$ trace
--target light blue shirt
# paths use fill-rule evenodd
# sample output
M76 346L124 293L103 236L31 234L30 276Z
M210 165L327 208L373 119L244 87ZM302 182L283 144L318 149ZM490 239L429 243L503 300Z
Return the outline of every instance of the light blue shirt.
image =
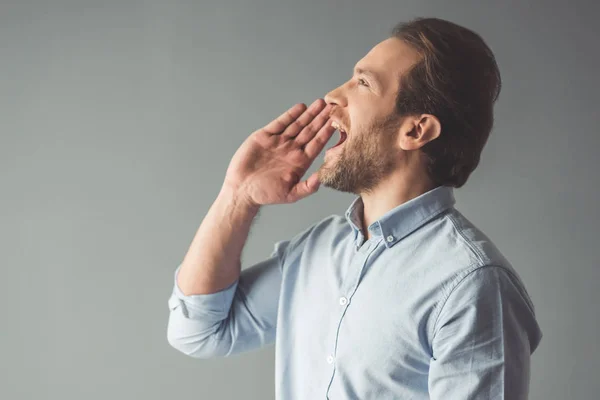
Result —
M534 316L534 307L517 273L488 237L454 208L455 201L452 187L440 186L391 210L368 227L371 238L365 241L360 229L363 203L359 196L353 201L344 217L333 215L314 224L291 239L277 242L270 258L243 270L238 281L218 293L184 296L176 284L169 302L170 313L167 336L170 345L190 356L200 358L228 356L262 347L275 342L276 358L275 394L277 399L332 399L445 399L527 399L530 373L530 355L539 344L542 334Z

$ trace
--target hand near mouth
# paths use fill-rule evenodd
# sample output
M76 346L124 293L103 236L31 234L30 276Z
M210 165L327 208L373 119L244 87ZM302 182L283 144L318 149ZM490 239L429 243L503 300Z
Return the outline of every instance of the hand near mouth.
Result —
M326 104L322 99L318 99L307 108L304 104L296 104L273 121L250 135L233 156L227 171L224 185L238 195L241 200L253 206L272 204L293 203L317 191L320 183L316 172L307 179L300 181L304 175L336 130L332 125L329 116L332 107Z

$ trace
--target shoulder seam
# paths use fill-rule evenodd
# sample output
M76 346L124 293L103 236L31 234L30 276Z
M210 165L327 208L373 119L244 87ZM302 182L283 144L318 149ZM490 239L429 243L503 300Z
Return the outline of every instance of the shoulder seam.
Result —
M465 244L476 256L478 260L481 265L485 264L484 258L485 258L483 254L468 240L460 228L457 220L450 212L448 215L451 222L454 228L457 233L461 238Z
M512 271L504 266L495 264L475 264L470 266L458 275L456 279L452 281L451 288L436 305L436 311L434 317L434 322L429 331L429 337L432 338L435 332L442 311L449 298L456 289L463 281L474 273L484 268L497 268L502 270L508 274L512 278L518 280Z
M432 338L437 326L440 314L450 296L459 284L468 276L474 271L484 266L480 264L473 264L468 267L464 270L460 272L456 278L451 282L451 286L449 289L435 305L436 310L432 317L434 322L429 331L429 337Z

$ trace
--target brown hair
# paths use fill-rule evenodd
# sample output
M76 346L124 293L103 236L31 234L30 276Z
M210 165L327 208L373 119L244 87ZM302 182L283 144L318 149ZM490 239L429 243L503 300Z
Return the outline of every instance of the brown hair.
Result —
M436 185L452 186L458 188L465 184L469 176L479 163L482 150L488 138L493 125L493 106L499 95L501 87L501 78L493 53L480 36L471 30L450 22L435 18L418 18L409 22L397 24L392 31L392 36L401 39L419 52L422 58L400 79L400 88L396 101L396 110L399 115L412 115L424 113L435 115L440 121L442 129L440 136L421 147L428 160L428 174Z

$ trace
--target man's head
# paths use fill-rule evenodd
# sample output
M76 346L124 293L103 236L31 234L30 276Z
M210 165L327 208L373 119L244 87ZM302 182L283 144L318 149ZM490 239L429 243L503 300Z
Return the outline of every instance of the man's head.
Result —
M395 173L420 173L434 188L441 185L461 187L478 164L481 152L489 136L493 123L493 106L500 92L501 81L494 55L479 35L453 23L439 19L427 18L400 24L393 29L391 37L378 44L357 63L352 78L326 95L324 100L335 105L331 114L333 120L339 122L346 138L343 144L326 153L325 162L318 172L323 185L337 190L359 194L371 192L384 179Z

